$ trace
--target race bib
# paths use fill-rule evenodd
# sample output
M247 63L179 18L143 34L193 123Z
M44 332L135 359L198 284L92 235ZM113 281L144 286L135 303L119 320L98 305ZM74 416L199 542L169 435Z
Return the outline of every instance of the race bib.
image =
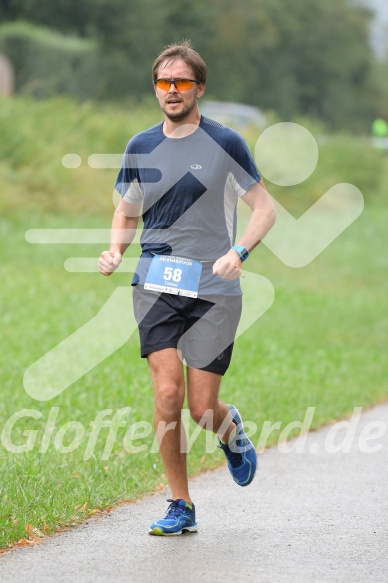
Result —
M144 288L148 290L157 291L176 295L180 295L194 298L198 297L199 284L202 268L201 262L183 257L162 255L155 255L152 261L145 281Z

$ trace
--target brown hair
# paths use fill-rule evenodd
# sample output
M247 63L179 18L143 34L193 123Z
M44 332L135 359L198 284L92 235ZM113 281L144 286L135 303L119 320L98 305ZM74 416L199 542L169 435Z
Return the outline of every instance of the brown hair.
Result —
M177 60L181 60L191 67L193 71L196 80L206 85L207 67L202 57L191 47L191 40L185 40L178 44L176 43L168 45L156 59L152 67L153 81L155 84L157 77L158 69L162 62L169 60L173 61Z

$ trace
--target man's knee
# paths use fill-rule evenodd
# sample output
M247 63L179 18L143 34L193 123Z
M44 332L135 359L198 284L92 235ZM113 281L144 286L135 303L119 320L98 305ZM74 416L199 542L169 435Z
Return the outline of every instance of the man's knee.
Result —
M214 411L211 403L207 402L197 402L189 404L190 414L193 420L198 424L210 430L212 429L214 416Z
M180 414L184 400L184 392L179 384L172 382L162 384L155 389L155 405L158 412L163 415L163 418L167 418L176 419Z

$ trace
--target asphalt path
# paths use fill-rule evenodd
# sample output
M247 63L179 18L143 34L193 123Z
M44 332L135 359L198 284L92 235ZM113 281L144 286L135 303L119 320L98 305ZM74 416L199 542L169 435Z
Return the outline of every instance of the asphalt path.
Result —
M347 452L334 450L348 433L345 427L330 426L308 434L303 452L281 452L277 446L267 450L259 456L260 467L254 481L249 487L241 488L234 484L226 467L200 475L191 481L192 496L197 508L198 533L174 537L154 537L147 534L148 524L165 513L169 494L167 490L119 508L79 527L45 539L37 546L11 550L0 558L0 583L106 583L155 582L178 583L217 582L324 583L388 583L388 403L362 413ZM377 449L373 452L362 451L366 447ZM333 427L337 435L333 440Z

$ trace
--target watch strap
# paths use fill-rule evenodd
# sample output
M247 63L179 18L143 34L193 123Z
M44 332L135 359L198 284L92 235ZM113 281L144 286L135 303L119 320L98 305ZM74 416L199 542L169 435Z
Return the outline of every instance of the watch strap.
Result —
M237 252L241 260L244 261L249 257L249 253L247 249L244 246L240 245L235 245L231 248Z

